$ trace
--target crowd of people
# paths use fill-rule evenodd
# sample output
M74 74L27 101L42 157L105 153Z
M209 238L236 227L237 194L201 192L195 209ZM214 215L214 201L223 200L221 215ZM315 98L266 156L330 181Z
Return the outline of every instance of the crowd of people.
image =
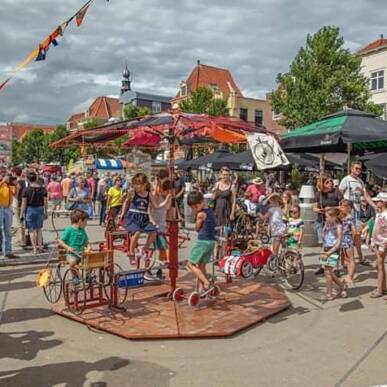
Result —
M25 245L28 234L34 254L40 254L44 249L42 229L50 207L58 215L62 209L72 212L72 229L67 229L61 239L62 247L68 249L71 263L80 247L71 245L74 235L85 228L88 219L97 218L101 226L124 227L131 235L128 258L135 263L139 238L143 232L148 236L140 253L145 259L157 248L161 260L169 260L166 238L168 213L171 207L173 190L176 198L179 220L184 224L186 184L184 178L176 171L171 180L167 169L160 169L149 179L143 172L130 177L108 172L101 176L96 172L49 176L36 170L22 170L17 167L10 170L0 170L0 220L1 252L6 258L17 258L12 249L12 239L13 203L15 199L19 234L18 244ZM327 284L326 299L334 299L333 286L337 286L339 295L346 298L348 289L357 279L355 252L361 265L371 265L364 257L362 248L369 248L376 257L378 278L376 289L371 293L371 297L378 298L386 294L386 279L384 263L387 245L387 193L374 191L361 180L362 166L360 162L353 162L351 172L337 185L329 175L320 175L315 181L315 198L312 209L316 214L315 228L322 251L319 259L320 267L315 275L324 274ZM193 183L186 202L196 213L195 227L198 232L198 240L191 253L189 268L200 279L203 290L209 285L204 278L205 266L214 247L216 230L231 231L240 210L246 211L254 227L258 238L261 225L267 224L271 238L273 254L278 254L283 238L287 238L288 247L302 251L304 226L297 191L256 177L246 185L240 185L236 174L225 167L220 170L219 179L206 190L198 184ZM86 247L87 235L82 232L82 240ZM345 270L348 275L339 278Z

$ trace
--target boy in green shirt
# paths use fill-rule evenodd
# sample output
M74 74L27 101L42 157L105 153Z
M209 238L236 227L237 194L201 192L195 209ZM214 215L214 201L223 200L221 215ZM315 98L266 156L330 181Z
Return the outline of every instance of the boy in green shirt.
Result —
M88 215L86 212L78 209L75 209L71 214L70 218L71 222L71 226L67 226L64 230L58 242L59 246L67 251L67 260L70 265L70 268L75 268L80 261L80 257L83 252L90 250L89 238L85 230L86 224L87 226Z

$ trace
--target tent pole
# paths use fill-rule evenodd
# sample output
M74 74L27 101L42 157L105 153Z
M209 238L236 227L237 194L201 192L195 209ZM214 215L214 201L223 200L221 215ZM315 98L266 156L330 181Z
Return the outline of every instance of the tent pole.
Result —
M352 145L353 144L349 143L347 145L347 173L350 174L351 166L351 157Z
M324 174L325 170L325 154L321 154L320 157L320 177Z

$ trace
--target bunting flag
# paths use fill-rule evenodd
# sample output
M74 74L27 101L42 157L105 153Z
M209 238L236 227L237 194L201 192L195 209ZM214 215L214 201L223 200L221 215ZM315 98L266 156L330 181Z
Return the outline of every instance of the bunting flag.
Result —
M71 22L71 21L75 19L78 28L82 23L86 13L91 4L95 0L88 0L73 16L61 24L38 45L16 68L12 71L7 79L0 84L0 91L4 88L13 77L24 68L33 61L41 61L45 60L50 46L53 45L54 47L58 46L58 42L57 38L62 37L66 29ZM109 0L105 1L109 3Z
M80 27L82 23L86 13L89 7L92 0L91 0L87 3L77 12L76 17L76 23L78 27Z

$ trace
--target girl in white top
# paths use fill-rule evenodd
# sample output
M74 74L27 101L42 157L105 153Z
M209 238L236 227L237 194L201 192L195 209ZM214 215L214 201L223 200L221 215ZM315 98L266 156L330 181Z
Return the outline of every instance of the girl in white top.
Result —
M371 244L373 245L377 261L377 287L371 294L370 298L378 298L383 296L387 292L386 279L386 274L384 262L385 260L387 248L387 192L380 192L376 197L371 199L367 192L364 190L364 196L370 205L375 208L377 212L375 220L375 224L371 239ZM386 301L387 297L385 297Z
M282 209L284 204L282 199L280 195L276 193L272 193L267 199L270 205L270 207L268 211L265 215L259 214L259 217L264 221L269 221L269 226L270 234L272 238L273 242L272 247L272 251L274 255L278 255L279 249L281 244L281 240L286 232L286 225L283 220L284 214Z

